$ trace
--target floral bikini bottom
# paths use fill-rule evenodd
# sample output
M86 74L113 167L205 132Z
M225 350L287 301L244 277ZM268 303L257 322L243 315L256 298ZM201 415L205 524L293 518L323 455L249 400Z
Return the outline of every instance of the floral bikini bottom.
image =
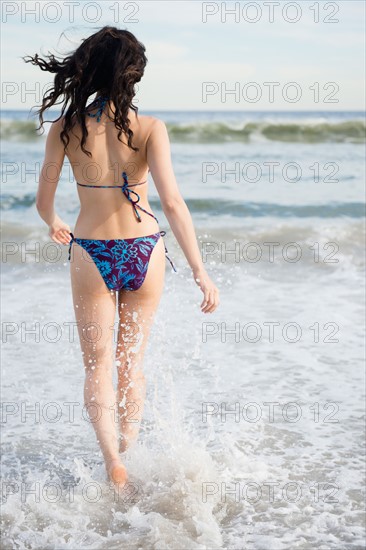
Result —
M125 239L111 239L103 240L76 238L70 233L72 238L69 244L69 261L71 257L71 247L73 242L75 242L88 252L98 269L107 287L111 290L128 290L135 291L142 285L145 279L150 259L151 254L160 237L165 235L166 231L161 231L150 235L141 237ZM176 270L173 264L168 256L166 256L175 272ZM165 254L167 250L165 246Z

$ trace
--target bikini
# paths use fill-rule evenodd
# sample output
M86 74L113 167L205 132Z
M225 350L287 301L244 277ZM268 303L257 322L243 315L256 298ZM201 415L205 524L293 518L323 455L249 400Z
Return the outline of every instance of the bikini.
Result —
M69 244L69 258L70 262L72 242L75 242L88 252L98 269L107 287L111 290L138 290L145 280L151 255L154 248L159 239L166 235L166 231L160 231L149 235L135 238L121 239L91 239L77 238L71 233L71 240ZM136 191L130 189L148 182L146 181L134 184L129 184L126 172L122 173L124 182L122 186L108 185L99 186L76 183L80 186L98 189L105 188L112 188L121 189L124 195L131 203L135 215L138 222L142 221L138 210L142 211L154 218L158 224L157 218L138 204L140 197ZM90 117L97 117L98 123L108 98L100 97L93 101L91 105L95 103L99 104L99 108L95 114L87 113ZM167 253L167 249L164 242L165 254L175 272L175 268Z

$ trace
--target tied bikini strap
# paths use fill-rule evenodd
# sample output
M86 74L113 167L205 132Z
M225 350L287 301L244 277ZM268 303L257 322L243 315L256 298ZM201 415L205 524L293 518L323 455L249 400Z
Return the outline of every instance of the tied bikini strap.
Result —
M178 272L177 271L172 261L169 257L168 255L168 251L165 244L164 240L163 240L165 251L166 258L167 258L171 265L174 272ZM166 231L162 230L160 233L161 237L164 237L166 235Z
M141 200L139 194L135 191L129 189L130 187L134 187L142 184L147 182L143 182L135 184L129 184L126 172L123 172L122 174L124 181L124 183L122 187L122 191L126 197L131 203L138 222L142 222L141 217L137 209L139 209L152 217L159 223L157 218L151 213L146 210L137 203ZM135 200L131 195L132 193L135 197Z
M69 245L68 256L68 260L72 259L71 258L71 252L72 244L75 240L75 238L72 232L70 232L71 238ZM168 255L168 251L166 247L165 243L163 240L164 245L166 258L167 258L171 265L174 272L178 272L177 271L172 261L169 257ZM166 235L166 231L163 230L159 232L161 236L162 237L164 237Z
M159 223L157 218L153 214L149 212L138 204L140 200L140 196L137 192L130 189L131 187L135 187L146 183L146 181L134 184L129 184L126 172L123 172L122 175L124 182L123 186L111 185L97 185L82 184L77 181L77 185L85 187L94 188L120 188L125 196L131 203L138 222L142 222L141 217L137 209L139 209L152 217ZM134 194L134 198L130 195Z
M97 117L97 122L100 122L103 111L109 98L100 96L95 99L89 106L89 107L95 104L95 103L100 106L95 114L90 113L87 111L85 111L88 116L93 118Z
M71 250L72 244L75 240L74 236L72 232L70 232L71 238L69 245L68 256L68 260L72 259L71 258Z

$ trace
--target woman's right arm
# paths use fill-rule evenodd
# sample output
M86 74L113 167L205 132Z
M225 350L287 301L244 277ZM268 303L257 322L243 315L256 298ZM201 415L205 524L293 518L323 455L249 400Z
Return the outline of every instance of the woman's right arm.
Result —
M169 137L165 123L159 119L155 119L146 145L147 149L147 162L160 198L163 211L176 238L183 251L192 271L194 279L205 295L201 306L202 312L206 313L213 312L219 304L219 291L208 275L204 267L198 245L191 215L187 206L178 188L172 164Z

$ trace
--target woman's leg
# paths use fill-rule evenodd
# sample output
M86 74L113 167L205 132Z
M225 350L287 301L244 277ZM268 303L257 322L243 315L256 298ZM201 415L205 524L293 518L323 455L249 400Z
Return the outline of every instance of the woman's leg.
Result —
M114 348L113 333L116 308L116 293L108 289L90 255L77 243L73 243L70 267L73 300L85 371L84 403L96 434L105 462L108 476L112 467L120 463L118 447L116 401L116 395L113 385L113 378Z
M159 239L153 250L144 282L137 291L120 291L118 304L119 322L118 338L116 354L118 378L117 397L120 432L120 442L119 449L123 453L129 445L137 439L145 401L146 384L143 372L143 358L152 322L163 291L165 270L165 256L163 239Z

